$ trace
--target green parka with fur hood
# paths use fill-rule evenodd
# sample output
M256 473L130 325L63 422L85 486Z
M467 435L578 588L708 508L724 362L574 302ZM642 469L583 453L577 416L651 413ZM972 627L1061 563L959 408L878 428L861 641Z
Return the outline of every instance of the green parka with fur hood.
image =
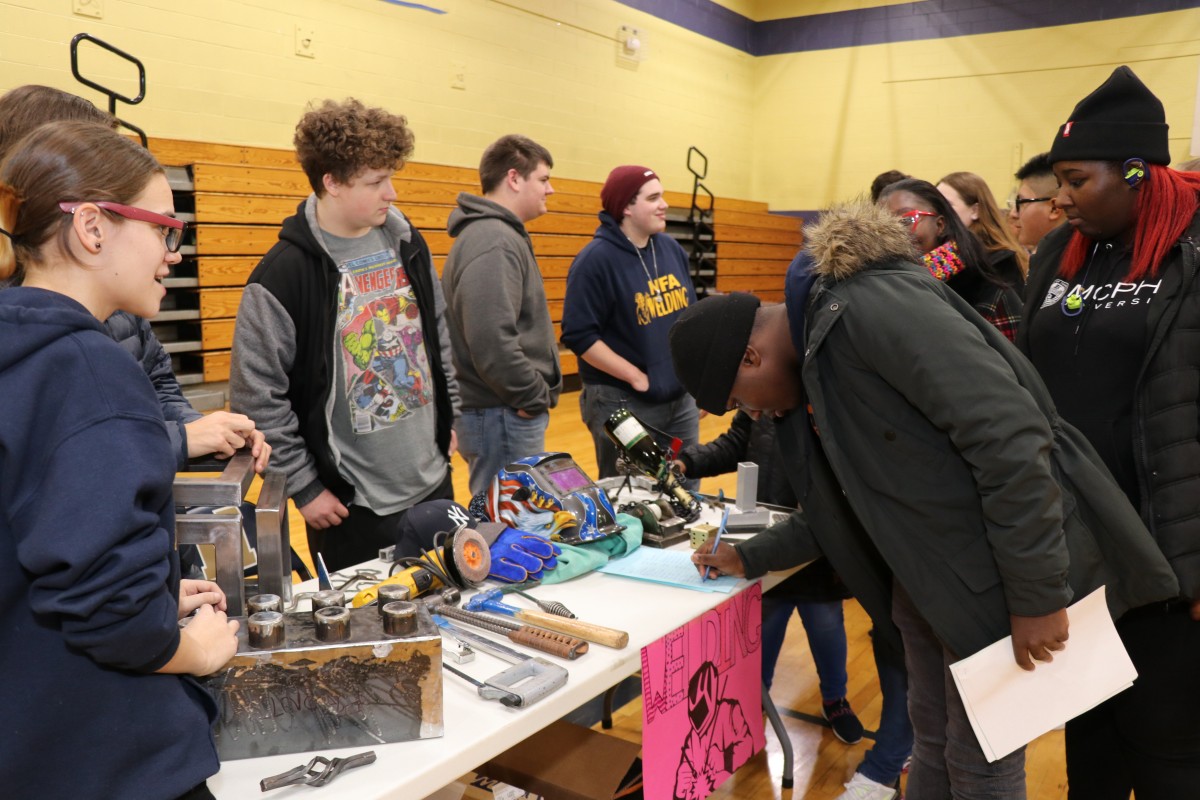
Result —
M803 511L737 547L750 576L801 563L823 552L873 618L879 636L896 645L899 637L890 621L890 578L895 576L948 649L962 658L1011 633L1009 615L1037 616L1054 612L1103 584L1114 617L1133 607L1177 596L1178 586L1172 570L1093 449L1077 431L1062 422L1033 367L1004 336L915 260L907 234L892 216L874 206L857 204L830 211L808 233L806 246L818 278L806 300L801 377L812 415L797 410L781 421L780 440Z

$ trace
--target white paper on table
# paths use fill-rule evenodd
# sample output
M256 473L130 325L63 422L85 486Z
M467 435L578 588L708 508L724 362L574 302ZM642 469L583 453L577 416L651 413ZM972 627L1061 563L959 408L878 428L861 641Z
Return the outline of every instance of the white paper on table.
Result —
M1053 653L1053 662L1036 664L1032 672L1023 671L1014 660L1011 635L968 657L951 665L950 669L977 738L989 762L997 760L1131 686L1137 674L1110 618L1103 586L1068 608L1069 637L1064 650Z

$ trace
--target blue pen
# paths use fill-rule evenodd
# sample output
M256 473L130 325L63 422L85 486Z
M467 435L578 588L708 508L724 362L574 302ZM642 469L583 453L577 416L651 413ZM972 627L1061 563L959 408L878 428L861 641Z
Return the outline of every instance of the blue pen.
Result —
M727 505L724 509L722 518L711 553L715 554L716 551L719 546L722 536L725 531L730 508ZM706 566L703 579L708 580L710 576L711 566Z

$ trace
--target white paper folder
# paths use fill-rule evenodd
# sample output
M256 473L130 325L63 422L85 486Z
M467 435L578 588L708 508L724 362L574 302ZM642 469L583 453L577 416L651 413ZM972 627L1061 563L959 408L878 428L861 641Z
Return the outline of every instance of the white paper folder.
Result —
M1137 674L1111 620L1102 587L1068 608L1069 636L1065 649L1055 653L1053 662L1037 664L1032 672L1023 671L1014 660L1011 635L952 665L950 669L974 731L989 763L1008 755L1034 739L1130 687Z

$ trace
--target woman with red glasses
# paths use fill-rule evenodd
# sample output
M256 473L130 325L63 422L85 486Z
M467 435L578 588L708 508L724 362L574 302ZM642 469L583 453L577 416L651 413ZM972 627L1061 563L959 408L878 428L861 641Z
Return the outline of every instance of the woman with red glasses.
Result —
M19 273L21 285L0 292L0 653L4 653L4 746L0 748L0 786L20 797L208 799L206 779L219 769L210 727L216 708L190 675L205 675L219 669L235 652L237 623L226 620L224 595L208 581L181 581L173 543L175 458L154 390L140 366L106 334L100 323L119 309L143 317L154 317L165 292L161 280L177 260L183 224L173 217L172 193L161 168L147 150L99 124L72 122L43 125L18 143L0 166L0 281ZM178 620L195 612L184 629Z
M1194 718L1200 706L1200 273L1200 174L1171 170L1165 107L1129 68L1122 66L1078 105L1056 134L1049 157L1060 186L1054 201L1069 223L1052 231L1039 244L1018 344L1040 373L1062 417L1091 441L1174 569L1182 591L1176 600L1131 611L1116 626L1139 674L1133 687L1067 724L1065 736L1070 797L1097 800L1153 800L1196 797L1200 780L1200 727Z
M880 195L879 203L900 218L907 228L927 267L936 278L945 282L1011 340L1015 337L1020 316L1023 279L1016 260L991 263L981 242L965 225L938 189L927 181L910 178L887 186Z

